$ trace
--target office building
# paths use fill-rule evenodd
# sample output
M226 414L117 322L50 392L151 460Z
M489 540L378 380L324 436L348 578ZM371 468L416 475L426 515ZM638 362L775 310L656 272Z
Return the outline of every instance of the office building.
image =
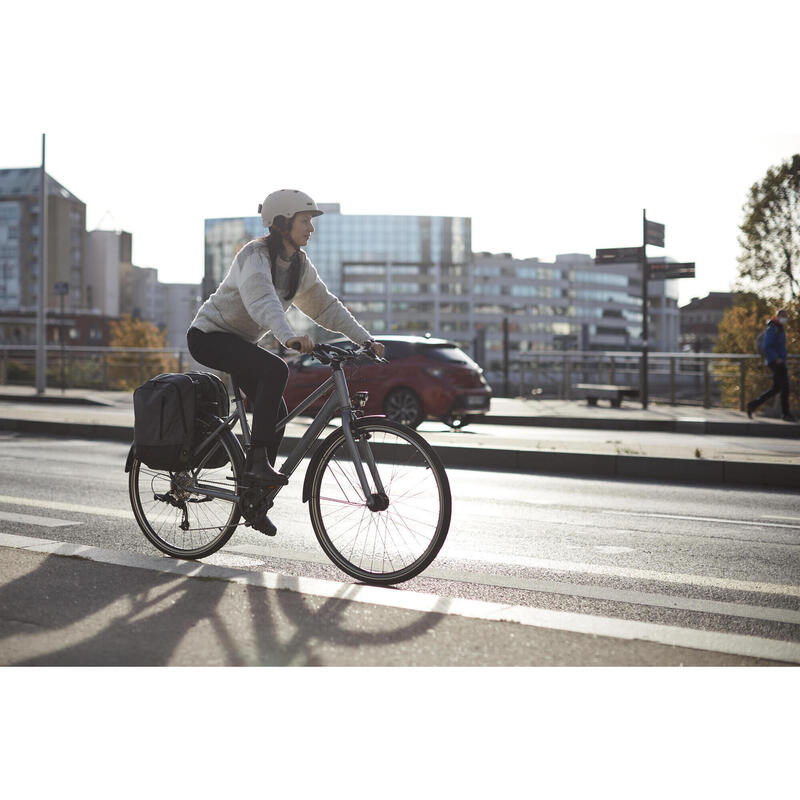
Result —
M186 333L201 304L201 284L182 284L162 283L161 290L164 294L166 339L165 343L168 348L182 350L186 350Z
M314 219L315 231L306 251L329 289L342 298L356 317L372 332L455 332L454 324L465 337L469 335L466 318L457 322L451 318L456 296L463 300L464 282L471 253L471 219L458 217L342 214L339 204L320 204L324 214ZM236 252L246 242L265 233L260 218L206 219L205 230L206 269L203 295L208 296L224 277ZM292 314L291 321L297 332L313 332L313 327L300 314Z
M122 231L105 231L95 230L87 234L87 306L111 317L119 317L121 312L121 276L125 265L131 265L132 247L132 234Z
M41 236L40 182L41 170L37 168L0 169L0 309L34 312L38 305L41 272L39 263ZM85 204L49 175L46 179L48 235L47 242L46 307L52 309L60 307L59 295L55 293L55 284L67 284L67 293L64 297L65 308L71 311L86 308L86 285L85 262L86 255Z

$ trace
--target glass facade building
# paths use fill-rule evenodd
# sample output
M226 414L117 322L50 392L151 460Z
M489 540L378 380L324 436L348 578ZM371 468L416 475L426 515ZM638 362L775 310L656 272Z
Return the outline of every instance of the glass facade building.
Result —
M446 318L450 309L450 294L466 294L465 279L471 254L471 218L382 215L344 215L337 204L320 204L324 214L314 219L315 232L305 250L329 289L338 296L365 327L376 334L388 332L405 333L427 331L439 335L455 330ZM236 252L248 241L265 233L259 217L205 220L205 265L204 298L212 292L225 275ZM293 312L291 321L296 330L306 332L311 328L302 316ZM466 317L460 321L462 333L468 334Z
M313 221L316 229L306 250L325 282L369 331L375 334L427 334L453 339L477 357L493 361L503 351L503 320L508 319L509 350L512 357L527 353L566 350L629 350L641 347L641 277L639 264L597 265L589 254L560 254L553 263L513 258L511 254L471 253L471 219L454 217L343 215L337 205L321 206L327 212ZM264 233L259 217L206 220L206 297L226 274L237 248ZM649 283L651 297L650 350L677 350L679 317L675 281L653 281ZM291 323L298 332L310 333L315 339L325 338L301 314L292 311Z

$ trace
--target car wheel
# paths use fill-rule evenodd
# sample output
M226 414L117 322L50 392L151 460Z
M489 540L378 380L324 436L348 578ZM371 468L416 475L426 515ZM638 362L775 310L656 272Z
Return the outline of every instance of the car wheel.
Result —
M386 397L384 403L384 413L388 419L415 428L422 422L423 418L422 404L419 398L410 388L399 388L390 392Z

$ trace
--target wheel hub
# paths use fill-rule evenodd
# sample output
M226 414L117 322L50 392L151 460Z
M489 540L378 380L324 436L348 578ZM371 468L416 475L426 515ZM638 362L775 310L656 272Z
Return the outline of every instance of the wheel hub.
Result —
M390 505L388 496L384 493L372 493L370 500L367 507L373 512L378 512L385 511Z

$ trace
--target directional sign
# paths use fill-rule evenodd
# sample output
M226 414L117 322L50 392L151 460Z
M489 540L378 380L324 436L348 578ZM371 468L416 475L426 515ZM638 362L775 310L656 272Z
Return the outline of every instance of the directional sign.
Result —
M645 220L645 243L647 244L664 247L665 225L649 220Z
M628 263L640 263L641 259L642 247L628 247L626 248L600 249L596 249L595 262L605 264Z
M649 278L655 280L685 278L695 278L695 262L683 263L668 263L664 262L652 263L649 263Z

